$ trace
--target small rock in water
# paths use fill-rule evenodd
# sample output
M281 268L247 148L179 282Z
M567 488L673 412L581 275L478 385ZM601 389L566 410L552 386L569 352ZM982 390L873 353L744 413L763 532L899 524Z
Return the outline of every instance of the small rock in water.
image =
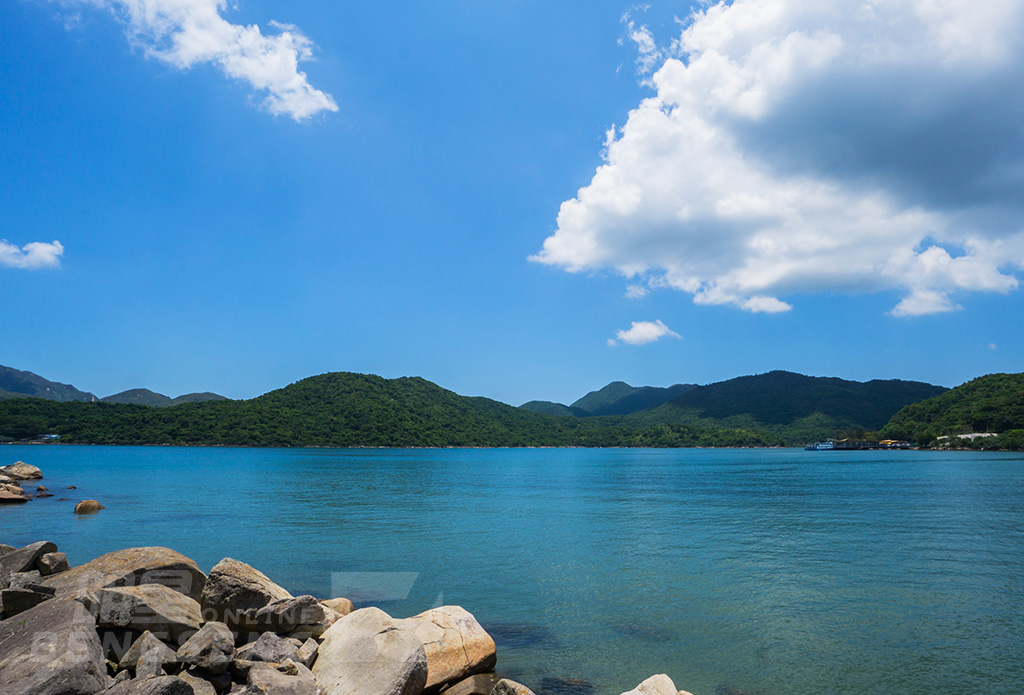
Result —
M102 504L95 500L84 500L76 505L74 512L77 515L90 514L94 514L105 508Z

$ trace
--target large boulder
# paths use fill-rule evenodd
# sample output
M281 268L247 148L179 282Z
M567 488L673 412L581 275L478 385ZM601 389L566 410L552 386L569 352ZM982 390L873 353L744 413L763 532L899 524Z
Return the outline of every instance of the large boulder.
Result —
M342 616L325 606L311 595L298 596L300 597L281 599L273 602L256 611L254 621L261 630L269 630L284 635L300 632L304 638L319 637Z
M23 492L19 493L13 492L6 488L0 488L0 504L19 504L27 502L29 499Z
M14 480L38 480L43 478L41 470L37 467L19 461L14 463L0 468L0 474L8 477Z
M0 623L0 693L7 695L93 695L109 686L102 649L92 616L77 602L66 600L50 600Z
M234 636L226 624L219 622L213 621L207 623L197 632L188 639L177 651L177 660L182 663L197 667L209 672L219 674L225 672L230 664L235 650L234 646L235 642Z
M157 584L165 586L198 601L206 583L206 578L194 561L175 551L160 547L144 547L115 551L64 572L44 578L43 585L55 588L59 596L76 596L102 588Z
M349 599L340 597L320 601L321 604L337 613L342 617L351 613L354 609L353 602Z
M425 688L430 688L461 679L467 676L492 670L496 662L496 644L471 613L459 606L444 606L429 610L416 616L397 622L416 636L423 645L428 664L428 676Z
M248 686L240 692L246 695L317 695L317 686L314 678L310 671L303 666L290 662L290 673L286 673L268 664L259 663L253 666L248 675Z
M428 665L422 642L409 630L378 608L369 607L355 611L339 620L325 633L313 671L317 686L324 695L419 695L427 682Z
M70 567L66 554L58 552L53 552L42 555L35 564L42 576L48 576L62 572L67 571Z
M265 632L257 640L240 648L237 653L237 657L242 660L254 662L261 662L282 663L287 660L300 661L298 648L289 641L271 632Z
M679 695L680 691L676 687L671 678L665 674L657 674L643 681L635 688L622 694L625 695Z
M175 676L162 676L149 678L127 680L119 683L97 695L195 695L195 691L189 683Z
M242 562L229 558L224 558L211 571L200 599L204 617L208 620L217 620L234 628L257 629L255 622L255 615L258 610L276 601L292 598L291 594L254 568Z
M149 631L144 631L131 645L117 664L119 669L125 669L135 672L143 662L149 662L157 665L158 669L162 669L164 665L176 662L176 654L173 650Z
M37 562L43 555L56 552L58 547L53 543L46 541L40 541L9 552L0 556L0 589L10 586L11 576L17 573L35 570Z
M174 643L181 643L199 629L202 623L200 607L196 601L165 586L157 584L148 584L139 586L118 587L101 589L96 592L98 602L95 623L101 628L125 628L141 632L148 630L161 640Z
M0 610L7 618L12 617L32 608L51 598L52 594L43 593L29 588L9 588L0 590Z

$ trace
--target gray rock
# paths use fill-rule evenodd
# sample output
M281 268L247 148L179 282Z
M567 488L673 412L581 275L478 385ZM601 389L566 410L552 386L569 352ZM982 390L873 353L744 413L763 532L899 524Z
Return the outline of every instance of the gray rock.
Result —
M11 575L18 573L36 570L36 561L43 555L57 551L57 546L51 542L40 541L9 552L0 557L0 588L7 588L10 584Z
M161 640L180 644L182 636L187 637L199 629L202 622L199 604L186 596L160 584L146 584L138 586L99 589L96 593L98 601L95 623L102 628L129 628L140 632L148 630Z
M0 693L7 695L93 695L109 685L102 649L92 616L77 602L65 600L47 601L16 616L0 622L0 638L3 650L0 660Z
M6 466L0 467L0 474L16 480L37 480L43 478L41 470L37 467L19 461Z
M224 558L211 571L200 599L204 616L225 623L231 627L239 626L245 629L259 630L254 621L256 612L260 609L276 601L292 598L291 594L257 570L242 562L229 558Z
M186 681L174 676L163 676L144 679L137 678L119 683L97 695L195 695L194 689Z
M62 572L67 571L70 567L66 554L58 552L54 552L44 554L37 560L36 565L41 575L45 577Z
M166 664L176 663L176 655L174 651L151 632L147 630L133 642L118 663L119 668L135 671L140 660L144 658L148 661L158 663L161 668Z
M31 588L40 584L41 580L41 575L39 571L35 570L20 572L11 574L9 580L10 588ZM50 596L55 595L51 591Z
M156 584L166 586L197 601L206 583L206 577L192 560L170 549L158 547L145 547L121 550L106 554L87 563L43 579L43 584L55 588L59 596L77 596L102 588ZM56 552L55 547L45 552Z
M212 683L192 673L185 671L177 676L191 686L195 695L216 695L216 690Z
M17 549L12 546L4 544L0 544L0 557L5 555Z
M503 678L497 681L490 695L534 695L533 691L521 684L512 680Z
M418 638L381 610L373 607L358 610L340 619L325 633L313 671L316 684L325 695L420 695L427 681L427 660L422 644Z
M635 688L622 694L625 695L678 695L679 691L675 686L671 678L665 674L657 674L643 681Z
M309 638L298 650L298 662L311 669L318 655L319 645L315 639Z
M324 606L331 609L337 613L342 617L351 613L354 609L352 601L346 598L339 597L320 601Z
M486 674L478 674L470 676L454 684L443 691L444 695L490 695L499 679L496 675L492 673Z
M197 632L188 639L177 651L177 660L182 663L201 668L212 673L220 674L225 672L230 664L235 651L234 646L234 636L226 624L218 622L208 622Z
M261 630L271 630L282 635L300 633L305 638L321 636L341 615L323 605L311 595L276 600L255 612L254 621Z
M51 595L26 588L9 588L0 590L0 611L9 618L28 610L51 598Z
M240 659L256 662L266 662L281 663L288 659L299 661L298 651L295 646L285 639L271 632L262 633L256 641L244 646L237 651Z
M317 686L313 675L306 669L291 662L290 667L297 667L290 673L285 673L268 664L260 663L253 666L248 675L248 689L244 693L254 695L317 695Z
M425 688L434 688L463 678L467 676L492 670L496 662L496 644L471 613L459 606L443 606L426 611L409 619L398 621L400 625L410 630L423 644L428 664L428 677Z

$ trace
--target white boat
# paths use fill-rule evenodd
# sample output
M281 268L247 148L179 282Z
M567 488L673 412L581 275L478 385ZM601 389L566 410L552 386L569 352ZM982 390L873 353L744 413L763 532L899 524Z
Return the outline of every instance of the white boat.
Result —
M807 446L806 445L805 450L811 451L822 450L831 450L835 449L835 444L831 441L826 441L822 442L818 442Z

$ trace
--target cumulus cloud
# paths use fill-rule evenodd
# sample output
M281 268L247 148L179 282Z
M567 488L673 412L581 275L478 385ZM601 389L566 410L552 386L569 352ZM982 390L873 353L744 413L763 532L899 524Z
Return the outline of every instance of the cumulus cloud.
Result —
M63 245L57 240L51 243L39 242L31 242L20 248L5 239L0 239L0 266L24 269L34 269L58 267L64 251Z
M305 73L299 70L299 62L313 59L313 43L296 26L270 22L276 33L266 36L257 25L244 26L230 23L220 15L227 7L227 0L63 0L66 5L89 4L110 10L125 21L132 42L141 47L147 55L182 70L206 63L214 64L227 76L244 82L264 95L262 106L272 114L289 116L299 121L324 111L337 111L338 107L331 96L310 86Z
M648 31L626 26L639 48L641 70L653 55L659 64L649 82L655 93L630 112L624 125L610 130L603 152L605 161L589 182L560 207L556 229L533 260L572 271L614 269L633 286L666 287L690 293L698 304L731 305L748 311L772 313L793 309L787 300L804 293L898 291L904 296L889 313L904 317L956 310L956 296L969 292L1010 292L1019 286L1015 272L1024 267L1024 93L1019 84L1024 62L1024 0L832 0L736 0L695 11L668 49L656 48Z
M682 338L679 334L671 330L659 319L654 322L643 321L637 322L632 322L630 329L617 331L616 335L617 339L609 339L607 343L611 346L617 345L617 341L632 345L641 345L655 342L664 337Z

